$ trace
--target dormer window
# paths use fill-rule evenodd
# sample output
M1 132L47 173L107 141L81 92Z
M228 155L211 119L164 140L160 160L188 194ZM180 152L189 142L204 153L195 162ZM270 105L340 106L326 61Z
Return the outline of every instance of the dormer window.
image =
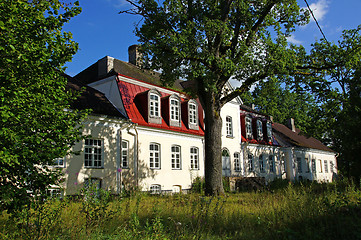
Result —
M149 112L149 116L152 117L159 117L160 109L159 98L160 100L159 96L153 93L151 93L149 99L150 108Z
M148 96L148 121L152 123L160 124L162 123L161 114L160 116L161 110L160 100L161 96L160 93L156 90L150 90Z
M198 105L195 100L189 100L188 103L188 124L190 129L198 130Z
M176 95L171 95L169 99L169 111L170 125L173 126L179 127L181 126L180 121L180 98Z
M245 120L246 134L246 138L251 139L252 139L252 120L250 116L246 116Z
M257 129L257 140L263 140L263 134L262 121L259 119L258 118L256 123Z
M268 142L272 142L272 126L271 122L267 122L266 124L267 136L267 140Z

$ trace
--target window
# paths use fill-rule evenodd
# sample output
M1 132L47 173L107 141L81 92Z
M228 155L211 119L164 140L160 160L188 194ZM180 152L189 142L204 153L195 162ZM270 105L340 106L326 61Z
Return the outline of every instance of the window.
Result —
M298 173L302 173L302 162L300 157L297 157L297 165Z
M324 160L324 165L325 173L328 173L328 164L327 160Z
M86 178L84 182L84 186L85 188L94 187L97 189L101 189L101 185L102 183L101 179L97 178Z
M315 173L316 173L316 160L314 159L311 160L312 168L312 172Z
M161 192L161 185L157 184L154 184L150 186L150 194L160 194Z
M253 155L252 154L248 154L248 172L253 172L254 171L253 162Z
M56 167L64 168L65 166L65 158L56 158L55 160L54 158L53 166Z
M305 158L306 166L306 173L309 173L310 171L309 159L307 158Z
M96 139L85 139L85 143L84 156L85 159L84 166L90 168L101 168L102 166L102 157L103 147L102 140Z
M197 125L197 105L193 102L189 102L189 123L195 125Z
M270 172L273 173L275 172L274 165L274 157L275 156L271 155L269 157L269 164Z
M160 98L157 94L153 93L150 93L149 98L149 116L152 117L160 117L160 103L159 105Z
M240 172L241 170L240 158L240 154L238 153L234 153L234 169L236 172Z
M251 117L247 116L245 119L246 134L246 138L251 139L252 139L252 121Z
M181 169L181 150L180 146L175 145L171 147L171 161L172 169Z
M191 147L190 150L190 154L191 168L192 170L196 170L199 169L199 157L198 148L194 147Z
M330 169L331 173L334 173L334 165L333 161L330 161Z
M170 116L171 120L175 121L179 121L179 101L176 99L170 99L170 114L171 112Z
M121 151L122 157L122 168L129 168L129 146L128 141L124 141L123 139L122 144L122 153Z
M262 153L259 157L259 168L261 173L264 173L265 172L264 167L264 162L263 155Z
M232 117L228 116L226 118L226 136L231 137L233 136L232 121Z
M259 118L256 122L257 128L257 139L259 140L263 140L263 133L262 122Z
M271 122L267 122L266 126L267 130L267 140L268 142L272 142L272 126Z
M150 168L153 169L160 169L160 145L155 143L151 143L150 146Z

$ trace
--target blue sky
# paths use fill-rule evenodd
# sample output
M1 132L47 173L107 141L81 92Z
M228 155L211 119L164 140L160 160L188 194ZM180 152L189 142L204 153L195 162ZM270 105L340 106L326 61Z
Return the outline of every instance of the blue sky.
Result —
M67 69L66 73L72 77L101 58L108 55L124 61L128 61L128 54L127 50L129 46L137 43L137 39L134 33L134 24L140 21L140 17L124 14L117 14L121 10L127 9L128 5L124 0L79 0L82 9L82 13L72 19L69 23L65 25L64 30L72 32L74 40L79 43L79 50L73 58L73 61L66 64ZM341 30L355 28L361 24L361 0L308 0L320 25L328 40L336 43L343 31ZM315 40L323 38L315 23L312 20L307 26L300 27L292 36L289 41L297 44L301 44L308 48ZM302 7L306 7L304 0L297 0Z

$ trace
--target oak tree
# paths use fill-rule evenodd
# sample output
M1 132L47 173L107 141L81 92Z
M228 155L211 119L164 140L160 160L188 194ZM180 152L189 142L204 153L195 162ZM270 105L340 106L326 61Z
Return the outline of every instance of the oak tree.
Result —
M223 194L222 178L221 145L221 138L222 120L220 116L221 109L225 104L249 89L252 84L270 77L280 75L287 75L295 71L295 67L300 60L297 56L298 49L294 46L288 46L287 38L297 25L307 24L308 20L308 12L299 7L296 0L262 0L258 1L240 0L168 0L164 1L146 0L126 0L134 7L121 12L140 15L144 18L136 29L136 34L139 38L144 58L152 69L160 70L164 84L170 84L177 79L186 79L192 87L187 90L199 98L205 113L205 176L206 194L210 195ZM229 92L223 91L225 83L232 78L241 81L241 86Z

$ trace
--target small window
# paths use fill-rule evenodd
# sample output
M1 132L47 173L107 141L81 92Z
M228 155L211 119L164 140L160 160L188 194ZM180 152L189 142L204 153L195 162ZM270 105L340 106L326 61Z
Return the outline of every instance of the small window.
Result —
M330 161L330 169L331 173L332 173L336 172L334 170L334 165L333 161Z
M181 169L181 147L179 146L175 145L171 147L171 166L173 170L177 170Z
M85 139L84 159L84 166L88 168L101 168L103 163L102 164L102 159L103 145L102 140L98 139Z
M150 186L150 194L160 194L161 192L161 185L157 184L154 184Z
M152 117L160 117L160 98L157 94L153 93L150 93L149 98L149 116Z
M267 130L267 140L268 142L272 142L272 126L271 122L267 122L266 126Z
M263 133L262 122L259 118L256 122L257 128L257 138L259 141L263 140Z
M240 154L236 152L235 154L234 152L234 169L236 172L240 172L241 170L240 158Z
M226 118L226 136L228 137L232 137L233 135L232 119L232 117L228 116Z
M65 166L65 158L56 158L55 160L54 158L53 165L55 167L64 168Z
M319 159L318 161L319 163L319 172L322 173L323 172L322 169L322 160Z
M261 173L264 173L265 171L264 166L264 162L263 155L262 153L259 157L259 168Z
M189 103L189 120L190 124L195 124L196 126L197 122L197 111L196 107L197 107L195 103Z
M328 164L327 160L324 160L324 165L325 173L328 173Z
M302 173L302 162L300 157L297 157L297 165L298 173Z
M312 172L315 173L316 173L316 160L314 159L311 160L312 168Z
M254 171L253 156L252 154L248 154L248 172L253 172Z
M102 180L98 178L86 178L84 182L84 186L85 188L89 188L90 186L90 188L94 187L98 190L101 189Z
M180 118L179 117L180 114L178 113L180 112L179 109L179 100L175 99L170 99L170 117L171 121L174 121L178 122Z
M194 170L198 170L199 168L199 153L198 148L194 147L191 147L190 150L190 159L191 169Z
M271 155L269 157L269 164L270 172L273 173L275 172L274 165L274 157L275 156Z
M160 145L155 143L151 143L149 148L150 152L150 168L153 169L160 169Z
M123 140L122 143L122 168L129 168L129 145L128 141Z
M250 139L254 138L252 136L252 120L250 116L247 116L245 119L246 134L246 138Z

